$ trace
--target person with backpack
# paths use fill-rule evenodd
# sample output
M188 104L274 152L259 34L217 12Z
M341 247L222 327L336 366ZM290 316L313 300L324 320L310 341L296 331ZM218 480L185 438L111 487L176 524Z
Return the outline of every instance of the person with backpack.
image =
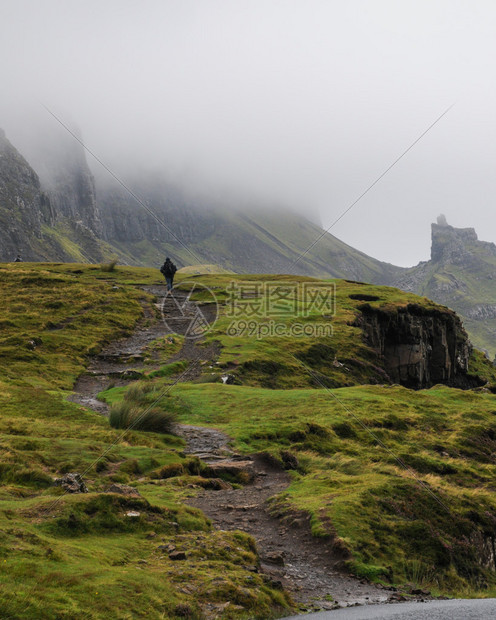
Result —
M173 282L174 276L178 268L174 265L168 256L160 270L164 276L166 281L167 286L167 290L170 291L173 289Z

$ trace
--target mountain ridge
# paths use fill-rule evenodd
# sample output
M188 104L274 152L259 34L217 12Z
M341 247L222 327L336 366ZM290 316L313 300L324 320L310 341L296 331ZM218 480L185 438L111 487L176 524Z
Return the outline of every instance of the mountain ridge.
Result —
M124 187L115 181L96 180L89 169L83 147L67 135L50 145L45 141L25 159L1 132L0 137L0 223L0 260L10 261L21 251L24 259L38 261L99 262L117 259L120 263L142 266L158 266L167 254L179 265L216 264L223 270L250 273L283 273L348 279L392 286L429 297L456 310L463 319L475 345L493 357L496 351L496 244L479 240L473 228L458 229L449 225L443 215L432 226L431 259L409 268L395 266L375 259L341 241L301 215L259 203L250 204L232 199L228 205L205 197L191 195L159 174L130 179L129 183L140 202ZM41 170L39 175L27 161L32 161Z

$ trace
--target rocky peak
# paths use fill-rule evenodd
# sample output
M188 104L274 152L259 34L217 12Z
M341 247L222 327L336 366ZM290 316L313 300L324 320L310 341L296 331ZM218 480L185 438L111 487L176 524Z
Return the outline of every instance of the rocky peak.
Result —
M431 260L436 263L460 264L470 262L472 262L477 259L477 255L480 250L484 250L496 256L496 246L492 243L483 242L478 240L478 237L474 228L455 228L447 223L445 216L442 215L437 218L437 223L432 223L432 233Z

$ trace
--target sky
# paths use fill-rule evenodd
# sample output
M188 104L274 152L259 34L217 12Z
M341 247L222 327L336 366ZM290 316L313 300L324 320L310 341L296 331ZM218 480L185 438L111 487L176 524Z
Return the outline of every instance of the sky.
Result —
M77 124L86 144L110 167L126 180L134 169L161 169L171 178L198 184L217 193L223 191L295 208L305 214L319 214L324 227L349 244L381 260L408 267L430 257L430 225L441 212L454 227L475 227L481 239L496 242L496 173L496 2L475 0L84 0L0 0L0 125L17 147L43 123L57 123L41 105L45 105L65 122ZM336 219L412 145L410 149L337 224ZM88 156L88 162L97 174L99 165Z

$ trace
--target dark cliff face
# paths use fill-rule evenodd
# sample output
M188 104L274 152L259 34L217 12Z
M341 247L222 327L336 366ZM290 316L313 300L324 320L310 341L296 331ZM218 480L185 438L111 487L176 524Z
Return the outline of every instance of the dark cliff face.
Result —
M439 383L464 389L478 386L482 383L478 378L469 375L469 360L472 348L465 331L457 315L448 309L427 309L419 305L413 304L392 309L373 308L367 303L359 307L361 314L357 322L363 329L366 342L377 352L381 364L393 383L397 383L413 389L427 388Z
M49 213L49 200L41 191L39 177L7 139L4 132L0 129L0 258L7 260L13 260L19 251L27 258L36 258L36 253L32 250L32 246L41 235L41 224Z
M399 271L393 279L374 282L387 284L407 291L426 296L436 302L453 308L461 317L475 346L484 351L492 358L496 351L496 244L479 240L474 229L470 228L459 229L447 224L445 218L439 218L438 223L432 225L431 259L412 268Z
M102 255L97 235L101 227L96 206L94 184L82 151L66 152L64 165L57 173L54 168L49 176L47 171L53 164L48 151L41 167L46 176L44 183L27 160L21 155L0 130L0 261L13 261L19 252L25 261L56 260L70 261L80 259L102 260ZM78 249L75 255L68 252L63 237L70 240Z

